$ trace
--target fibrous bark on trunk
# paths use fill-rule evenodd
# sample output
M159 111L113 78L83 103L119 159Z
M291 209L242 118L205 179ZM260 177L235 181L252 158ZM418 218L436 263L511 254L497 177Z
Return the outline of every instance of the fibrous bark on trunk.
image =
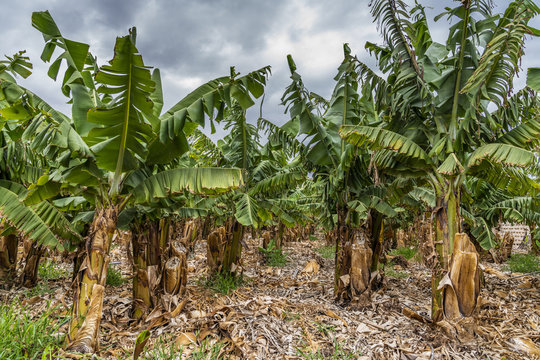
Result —
M15 233L3 236L0 237L0 280L5 283L15 280L16 270L17 257L18 243L18 237Z
M86 243L86 253L77 276L72 314L69 331L67 337L67 349L82 353L96 352L99 342L99 327L102 314L102 308L109 258L110 245L116 228L118 211L117 207L112 207L96 209L94 217Z
M178 241L173 241L170 245L168 260L165 262L163 272L163 293L162 302L166 311L172 311L180 302L181 298L185 295L188 275L187 270L187 257L188 251L182 242Z
M337 300L343 300L357 306L364 306L370 303L371 297L371 267L373 259L373 253L369 246L366 246L366 239L363 233L360 229L353 229L345 223L346 216L344 212L338 212L338 225L336 243L335 293Z
M438 288L442 290L443 306L443 310L445 317L449 320L455 320L462 317L468 317L472 315L476 307L478 297L480 293L480 279L479 256L474 246L467 235L463 233L457 233L455 236L454 249L449 271L441 281Z
M217 229L209 235L207 243L207 262L210 275L214 275L219 272L228 275L236 276L242 273L241 260L242 241L244 228L239 222L233 219L227 222L226 227L221 227Z
M44 246L36 243L37 242L32 242L27 254L24 268L20 278L22 286L27 287L34 287L37 281L37 278L39 266L39 262L44 251Z
M132 237L133 257L135 276L133 280L133 318L138 319L148 313L156 305L155 290L158 286L159 282L160 257L161 253L159 226L156 222L148 221L135 226Z

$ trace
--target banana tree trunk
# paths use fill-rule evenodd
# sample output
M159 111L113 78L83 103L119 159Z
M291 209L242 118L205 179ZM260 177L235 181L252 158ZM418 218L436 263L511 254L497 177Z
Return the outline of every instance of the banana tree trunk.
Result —
M362 235L359 229L353 229L346 221L347 215L346 211L340 209L338 212L338 227L336 232L335 283L335 292L337 301L341 299L357 306L364 306L370 303L371 299L371 273L370 269L373 257L372 250L366 245L365 238L363 243L359 242L358 235Z
M230 228L227 235L231 234L225 245L225 249L223 255L223 261L221 271L222 274L236 276L242 272L241 263L242 240L244 231L244 226L235 219L233 219Z
M432 269L432 306L431 313L432 319L436 322L442 319L443 315L443 296L440 284L445 272L449 270L449 261L453 251L455 234L458 232L459 226L458 202L459 196L456 190L451 187L438 194L436 201L436 208L434 209L435 225L435 239L434 244L438 259Z
M132 237L133 256L135 271L136 275L133 280L133 318L138 319L147 314L155 307L159 299L158 292L159 283L161 276L161 243L168 233L166 225L162 226L160 231L160 222L145 222L141 225L135 226L134 233Z
M278 225L278 230L277 235L275 241L275 246L277 249L281 249L284 243L284 239L285 225L280 221Z
M379 213L375 212L372 216L372 220L370 228L370 238L372 254L372 260L370 266L370 271L375 273L378 269L379 261L383 248L383 230L384 226L383 221L383 215Z
M3 283L7 283L15 279L16 272L17 255L18 247L18 236L15 234L10 234L5 236L0 237L0 279Z
M113 206L106 208L96 209L94 217L86 243L86 253L77 276L77 285L75 290L71 321L67 338L67 349L82 353L91 353L97 350L99 342L99 327L102 314L102 309L109 258L110 245L117 225L118 208Z
M21 276L21 282L22 286L30 288L35 286L37 279L38 272L39 266L39 262L45 250L43 246L33 241L26 257L25 267Z

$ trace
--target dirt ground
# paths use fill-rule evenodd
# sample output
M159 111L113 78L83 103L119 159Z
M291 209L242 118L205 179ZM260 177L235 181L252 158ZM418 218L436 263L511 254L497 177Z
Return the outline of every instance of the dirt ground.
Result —
M283 267L266 267L258 250L259 241L247 240L249 248L243 250L244 284L230 295L217 294L203 285L206 274L206 242L198 242L189 258L189 278L185 305L175 318L161 312L151 314L144 323L132 324L129 318L131 302L131 280L120 286L107 288L100 338L100 357L107 359L130 358L137 335L144 329L150 329L152 335L145 349L151 349L158 342L175 342L183 346L185 356L189 356L205 339L208 344L219 341L225 344L221 351L225 359L298 359L302 358L325 359L534 359L540 359L540 279L536 276L520 276L504 272L501 267L493 264L484 264L485 283L474 319L465 321L455 327L448 324L434 325L406 317L403 313L411 310L427 317L430 311L430 271L415 261L395 269L406 279L386 276L384 286L373 294L371 307L359 310L333 302L333 259L323 259L313 249L325 245L320 241L295 242L286 244L284 250L288 255L288 263ZM46 310L48 300L59 306L60 312L67 313L72 300L69 279L49 280L50 293L33 296L23 289L0 293L3 302L18 296L33 314ZM117 246L112 251L113 258L125 278L131 277L131 268L127 264L125 247ZM68 263L56 265L68 268ZM59 330L67 331L67 324ZM318 351L321 357L313 356Z

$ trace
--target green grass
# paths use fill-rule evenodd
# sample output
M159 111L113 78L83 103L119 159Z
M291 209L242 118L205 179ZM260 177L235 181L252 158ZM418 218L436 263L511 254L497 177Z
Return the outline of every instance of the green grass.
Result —
M38 270L38 278L45 280L51 280L69 278L70 274L67 270L60 268L60 266L49 259L48 260L40 263Z
M106 284L112 286L119 286L125 283L127 281L122 276L121 272L117 269L114 267L109 266L107 273Z
M221 294L228 295L241 286L245 283L241 276L234 276L230 274L224 274L218 273L212 277L205 279L202 283L203 286Z
M404 247L399 247L401 248L394 249L389 253L390 255L395 256L401 255L402 256L409 260L413 259L417 253L417 249L416 248Z
M182 346L177 345L174 340L168 341L161 338L154 344L153 348L144 352L144 359L151 360L155 359L164 360L178 360L183 359L183 355L184 351ZM218 341L211 344L209 340L206 339L196 344L195 350L190 354L189 359L198 360L220 360L225 359L224 355L220 355L225 345L224 343Z
M342 344L334 337L333 342L333 348L329 351L321 351L321 348L315 352L311 349L303 349L297 348L297 355L303 359L314 360L325 360L329 359L334 360L343 360L341 359L350 360L357 359L360 354L354 351L349 352L344 349Z
M274 267L283 267L288 261L287 254L283 252L281 248L276 248L274 240L272 239L269 244L267 250L259 246L259 251L263 254L264 260L266 265Z
M317 239L317 237L313 235L309 235L308 237L310 241L316 241Z
M68 320L58 318L53 314L55 309L48 308L46 312L41 315L32 318L25 308L21 308L17 300L11 303L0 304L0 359L6 360L17 359L55 359L57 358L53 355L62 344L63 338L53 334L57 333L60 326Z
M507 267L510 271L514 272L525 273L529 273L533 272L540 271L540 257L536 256L532 254L514 254L507 260Z
M55 291L49 285L48 281L39 281L34 287L24 290L23 294L26 297L42 296L48 294L52 293Z
M170 360L181 359L183 352L183 348L177 345L174 341L170 342L165 340L161 337L160 337L151 350L145 351L144 355L144 359L151 359Z
M391 277L401 279L405 279L409 277L409 274L405 272L398 271L393 268L393 264L391 262L389 266L385 268L385 275Z
M323 258L329 259L333 259L335 256L335 252L336 248L335 245L327 245L329 246L324 246L316 248L315 249L316 252L320 254Z

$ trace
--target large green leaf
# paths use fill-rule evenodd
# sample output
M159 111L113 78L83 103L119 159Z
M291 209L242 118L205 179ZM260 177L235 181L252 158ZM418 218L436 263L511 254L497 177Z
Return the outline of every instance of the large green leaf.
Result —
M182 129L187 119L204 127L206 117L219 121L223 118L225 107L231 107L233 98L245 109L254 103L250 96L257 98L263 94L267 76L270 74L270 67L267 66L241 77L221 77L210 81L200 86L178 102L161 116L160 139L165 143L167 138L173 139ZM232 75L237 75L232 69Z
M540 92L540 68L529 68L527 72L527 86L537 92Z
M49 247L53 249L63 250L63 246L51 230L35 211L30 207L25 205L16 193L4 187L0 187L0 210L1 216L6 218L17 230L22 232L32 240Z
M480 165L484 159L485 160L508 166L524 167L533 164L536 159L535 153L512 145L500 143L493 143L484 145L475 150L469 157L467 165L469 168L475 166Z
M217 194L225 192L231 189L237 188L243 184L242 172L238 169L216 168L181 168L161 172L146 179L134 189L132 193L136 202L143 203L150 203L156 198L170 197L183 192L186 190L192 193L201 194Z
M409 158L421 160L421 165L425 166L429 161L427 154L418 144L406 137L400 134L385 129L366 126L358 126L346 125L341 127L340 132L340 136L348 142L358 147L359 147L367 143L370 148L374 150L388 149L396 152L400 155Z
M235 215L236 219L244 226L253 226L257 229L258 223L258 215L259 207L256 200L246 193L240 195L235 205L236 210Z
M111 192L118 193L121 174L125 171L135 168L137 163L136 157L143 158L146 154L147 149L146 145L153 137L152 129L145 116L152 115L153 104L149 97L155 87L149 68L144 65L142 58L135 46L133 35L117 38L114 58L110 61L110 65L102 66L96 76L96 81L103 85L97 90L101 93L117 96L110 106L93 109L88 114L88 121L100 126L91 130L86 138L87 142L92 145L92 149L96 155L98 165L106 170L114 171L113 182L111 186Z
M46 62L49 62L57 46L65 50L51 65L48 72L49 76L56 80L62 62L65 58L68 67L65 73L63 81L63 90L65 95L69 94L69 88L65 86L76 80L80 82L82 81L80 73L83 69L84 65L89 54L89 45L64 38L53 19L48 11L42 12L34 12L32 15L32 25L42 33L46 44L41 55L41 59Z

